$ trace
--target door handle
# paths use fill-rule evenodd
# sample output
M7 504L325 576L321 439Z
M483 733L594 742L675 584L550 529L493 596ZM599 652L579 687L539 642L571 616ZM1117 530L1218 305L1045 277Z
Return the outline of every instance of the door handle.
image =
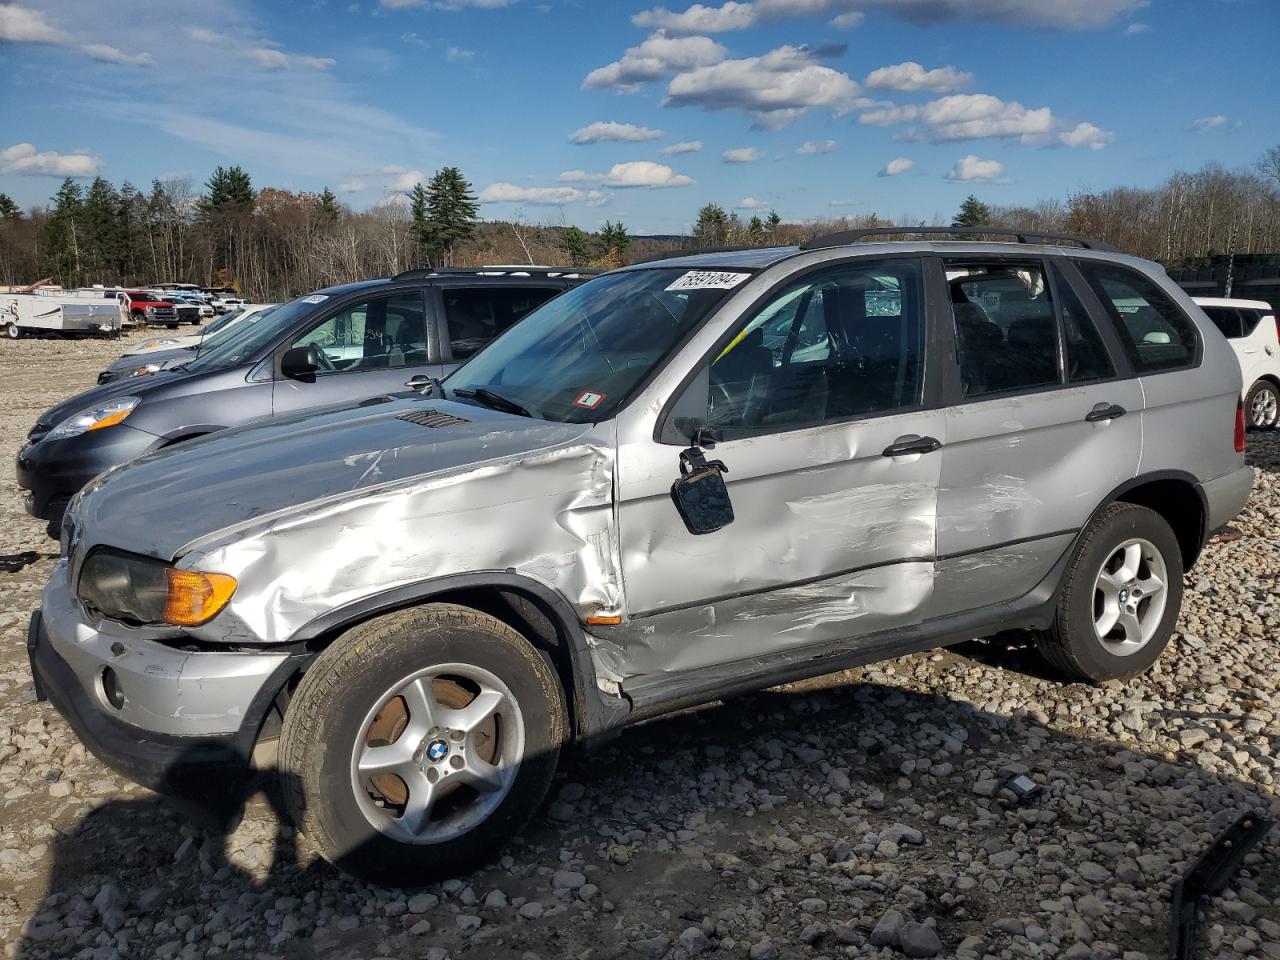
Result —
M912 438L901 438L883 450L882 455L886 457L895 457L916 454L926 454L938 450L942 445L940 441L931 437L916 437Z
M431 378L424 375L414 375L409 380L405 381L404 386L414 390L418 390L426 386L431 382Z
M1088 422L1094 422L1109 421L1123 416L1127 411L1121 406L1114 404L1099 403L1086 415L1085 420Z

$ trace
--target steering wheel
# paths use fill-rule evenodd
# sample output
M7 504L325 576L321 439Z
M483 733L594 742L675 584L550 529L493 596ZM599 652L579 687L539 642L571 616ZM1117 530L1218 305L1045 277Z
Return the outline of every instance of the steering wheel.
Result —
M317 346L316 351L318 362L318 369L325 372L332 372L337 369L332 361L322 348Z

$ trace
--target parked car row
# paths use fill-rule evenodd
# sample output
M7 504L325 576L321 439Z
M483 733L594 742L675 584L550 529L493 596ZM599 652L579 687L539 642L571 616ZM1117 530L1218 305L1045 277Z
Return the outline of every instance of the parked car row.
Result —
M256 743L276 737L289 814L329 861L377 883L420 883L483 864L519 829L545 797L564 746L596 743L643 719L726 696L1010 629L1030 629L1045 658L1063 674L1098 681L1144 672L1166 647L1181 605L1183 578L1211 533L1236 515L1250 494L1240 368L1226 338L1158 266L1076 238L1021 235L1010 243L888 237L873 229L821 237L799 246L711 253L634 265L593 278L418 272L320 291L241 322L242 333L179 368L103 385L42 415L18 465L36 515L61 522L62 553L27 639L36 683L98 757L138 781L172 791L236 781Z

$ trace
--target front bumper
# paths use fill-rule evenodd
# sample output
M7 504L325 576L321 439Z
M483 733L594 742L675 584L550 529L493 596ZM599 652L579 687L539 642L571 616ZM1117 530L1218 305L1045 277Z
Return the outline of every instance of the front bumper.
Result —
M92 431L61 440L41 440L24 447L17 457L16 476L18 486L28 492L25 506L29 514L55 524L59 523L71 497L96 477L111 468L134 459L158 447L162 442L160 438L122 423L102 430Z
M1228 474L1201 484L1208 510L1206 534L1212 533L1231 521L1240 513L1249 498L1255 478L1254 468L1246 465Z
M192 787L204 789L233 784L247 771L253 747L272 702L290 675L301 666L301 657L284 652L195 652L176 648L134 630L105 622L99 629L87 622L67 587L65 563L59 565L45 590L42 608L31 616L27 644L37 696L49 700L75 731L80 740L103 763L132 780L162 792L189 793ZM124 700L112 706L103 679L109 669Z

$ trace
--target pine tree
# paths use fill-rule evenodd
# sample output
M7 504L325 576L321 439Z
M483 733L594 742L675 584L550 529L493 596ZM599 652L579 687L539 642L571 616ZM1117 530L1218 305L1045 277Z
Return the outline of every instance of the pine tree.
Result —
M973 227L986 225L990 223L992 213L990 207L971 194L963 202L951 226L964 227Z
M776 211L771 210L766 220L765 224L769 233L770 237L776 239L778 230L781 224L781 218Z
M328 226L337 223L340 218L341 210L336 197L326 185L317 199L317 209L319 219L322 225Z
M765 243L767 236L766 228L764 223L758 215L754 215L751 219L748 225L747 230L750 241L753 245L761 245Z
M426 218L429 248L436 253L441 265L450 265L454 251L459 245L473 238L475 234L479 207L477 199L472 193L472 186L457 167L445 167L435 174L426 187Z
M630 244L631 239L624 224L620 221L616 223L606 221L600 232L599 236L603 255L607 256L611 253L616 253L619 258L623 258Z
M558 239L559 243L564 252L568 265L575 266L584 266L591 258L590 250L591 242L587 234L576 226L570 226L560 231Z
M84 202L83 193L79 184L71 178L66 178L53 199L53 208L40 232L40 272L57 278L64 286L71 287L79 286L81 279L81 253L82 233L81 224Z
M9 222L14 222L20 219L22 214L20 209L10 196L0 192L0 221Z
M694 238L695 246L704 248L719 246L724 244L728 227L728 216L723 208L714 203L709 203L700 209L694 228Z
M411 232L419 259L430 264L430 250L432 233L430 225L429 198L426 188L419 181L407 195L410 202Z
M218 166L205 185L207 193L199 202L201 212L206 216L225 212L246 213L251 212L256 196L249 174L237 165L227 168Z
M96 177L85 196L81 219L83 234L83 265L87 280L106 283L118 281L126 256L126 238L121 217L121 196L111 184L102 177Z

